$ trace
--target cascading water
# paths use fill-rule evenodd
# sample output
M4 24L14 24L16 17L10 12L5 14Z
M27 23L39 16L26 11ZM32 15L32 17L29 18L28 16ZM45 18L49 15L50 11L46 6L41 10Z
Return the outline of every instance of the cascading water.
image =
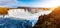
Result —
M37 21L39 16L41 15L48 14L52 11L48 10L42 10L37 13L32 14L30 13L28 12L30 11L24 11L24 9L13 9L12 11L12 9L8 11L8 16L4 16L7 17L12 17L21 19L30 20L31 23L32 21L32 26L34 26L35 25Z

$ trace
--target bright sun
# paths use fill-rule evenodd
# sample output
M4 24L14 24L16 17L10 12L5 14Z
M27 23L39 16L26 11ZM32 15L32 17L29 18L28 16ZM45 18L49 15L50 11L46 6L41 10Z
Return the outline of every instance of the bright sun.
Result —
M54 1L50 1L52 2L51 5L51 6L55 8L55 7L60 6L60 0L52 0Z

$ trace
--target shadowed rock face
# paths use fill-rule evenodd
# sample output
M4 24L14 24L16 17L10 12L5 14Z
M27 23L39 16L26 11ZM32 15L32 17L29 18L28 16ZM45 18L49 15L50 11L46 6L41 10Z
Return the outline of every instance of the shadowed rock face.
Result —
M33 28L42 28L42 27L44 24L45 19L43 19L49 17L46 15L43 16L42 14L40 17L39 15L39 19ZM45 26L46 26L46 25L45 24Z
M39 16L39 19L35 26L32 28L60 28L60 7L58 7L54 9L51 13L47 15Z

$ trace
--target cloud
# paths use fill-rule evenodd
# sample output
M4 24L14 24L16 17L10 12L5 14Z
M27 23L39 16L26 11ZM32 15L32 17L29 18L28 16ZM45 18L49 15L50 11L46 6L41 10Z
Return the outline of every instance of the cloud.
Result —
M42 2L38 2L34 4L27 5L27 6L34 7L53 7L60 6L60 0L46 0Z
M0 0L0 6L2 6L13 7L24 6L29 6L33 5L40 0Z
M0 4L1 6L4 5L10 4L16 2L15 0L0 0Z
M4 6L13 8L14 7L23 6L34 7L54 7L60 5L60 1L59 3L60 0L0 0L0 6Z
M17 6L18 5L18 1L16 0L0 0L0 6L5 6L10 7Z

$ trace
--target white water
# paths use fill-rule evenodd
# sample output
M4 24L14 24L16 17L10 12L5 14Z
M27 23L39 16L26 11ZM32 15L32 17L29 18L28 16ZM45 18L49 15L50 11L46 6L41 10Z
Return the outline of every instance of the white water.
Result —
M14 17L15 19L20 18L18 19L23 19L30 20L32 22L32 26L34 26L38 19L38 17L42 15L51 13L51 11L47 10L42 10L37 13L35 13L33 14L27 11L24 11L24 9L13 9L12 11L12 9L8 11L8 15L5 15L5 17Z
M28 20L37 20L39 19L34 19L36 16L37 18L41 15L48 14L52 11L46 10L42 10L37 13L31 14L30 12L26 11L23 10L25 9L13 9L12 11L12 9L8 11L8 15L4 16L7 17L11 17L20 18Z

